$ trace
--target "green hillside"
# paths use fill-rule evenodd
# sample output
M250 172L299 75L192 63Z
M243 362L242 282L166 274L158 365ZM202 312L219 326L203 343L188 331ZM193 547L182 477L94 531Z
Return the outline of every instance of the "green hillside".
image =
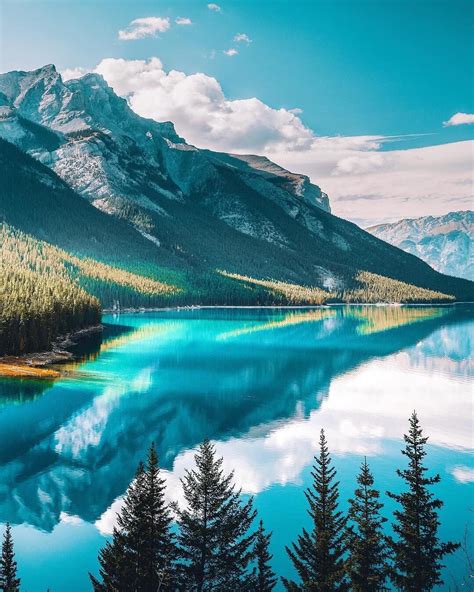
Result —
M115 302L125 301L131 305L158 299L162 302L180 290L175 286L132 273L88 258L80 258L47 243L36 239L2 222L0 226L0 239L2 246L2 255L0 259L0 354L11 354L42 350L48 348L57 336L101 323L101 305L99 300Z

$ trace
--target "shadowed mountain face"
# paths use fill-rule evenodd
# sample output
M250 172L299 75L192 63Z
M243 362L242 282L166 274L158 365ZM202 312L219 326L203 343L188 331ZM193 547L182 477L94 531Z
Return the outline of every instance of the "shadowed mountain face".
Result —
M469 210L452 212L438 217L428 216L412 219L405 219L394 223L377 225L367 229L368 232L424 260L432 267L440 272L458 277L474 280L474 251L473 247L474 235L474 212Z
M292 312L223 310L164 313L144 317L131 315L107 320L118 324L115 332L104 342L99 356L76 368L70 376L60 380L30 401L20 395L14 402L9 381L0 381L0 429L3 436L0 446L0 521L25 522L49 531L58 523L61 512L76 515L88 521L95 521L128 486L138 462L151 441L157 441L162 465L170 471L179 452L192 448L206 437L221 440L252 434L260 438L279 424L298 416L306 417L323 403L334 380L372 359L388 356L426 340L435 330L449 330L465 320L465 313L454 308L394 308L347 307Z
M217 153L192 147L177 135L171 123L160 123L137 116L98 74L90 74L64 83L53 65L30 72L11 72L0 76L0 136L35 158L29 161L5 142L0 144L2 179L0 186L0 217L17 228L76 253L110 261L159 277L162 268L188 276L180 285L184 287L189 278L198 278L193 302L203 302L203 294L217 289L216 268L260 279L273 279L319 287L338 292L358 286L358 271L368 271L467 300L473 286L463 281L445 278L414 257L384 243L350 223L331 215L327 196L305 176L291 173L262 157ZM105 215L94 216L85 207L73 205L82 197ZM94 238L82 240L86 229ZM213 279L202 279L206 273Z

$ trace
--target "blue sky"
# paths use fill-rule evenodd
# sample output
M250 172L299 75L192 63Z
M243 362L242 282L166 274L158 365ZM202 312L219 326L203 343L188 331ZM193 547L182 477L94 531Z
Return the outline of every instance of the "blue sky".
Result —
M318 137L348 136L353 137L379 136L385 138L376 148L377 152L403 150L473 139L474 125L442 126L455 113L474 113L473 76L474 1L468 0L261 0L217 1L221 10L209 9L206 1L154 1L63 0L47 1L1 0L1 71L36 68L46 63L53 63L61 70L76 68L92 70L105 58L144 60L155 56L161 60L163 71L177 70L188 75L202 73L217 80L227 100L256 98L273 109L302 109L297 118ZM125 30L135 18L169 19L169 29L144 38L121 40L117 32ZM194 142L214 148L230 148L193 135L183 122L182 126ZM159 118L162 114L143 107L143 100L136 98L138 112ZM191 19L192 25L176 25L177 17ZM247 35L251 42L233 40L238 33ZM239 52L231 57L223 52L230 49ZM387 141L386 136L404 136L398 140ZM279 152L266 148L265 153Z

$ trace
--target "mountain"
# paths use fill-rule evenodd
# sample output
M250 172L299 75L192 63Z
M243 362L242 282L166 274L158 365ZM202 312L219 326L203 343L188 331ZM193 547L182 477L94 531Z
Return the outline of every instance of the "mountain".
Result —
M146 236L158 245L160 240L159 226L162 218L172 214L170 202L182 203L189 199L204 201L209 209L230 226L250 234L261 234L257 227L265 222L267 240L281 241L280 232L267 220L263 220L257 209L248 204L232 203L235 182L264 193L294 217L311 218L311 205L329 210L328 198L304 176L290 173L275 165L271 167L266 159L253 158L243 159L199 150L187 144L176 133L171 123L160 123L135 115L124 99L117 96L100 75L88 74L80 79L64 82L53 65L31 72L11 72L0 77L0 91L4 105L1 114L3 138L13 142L52 168L73 188L93 202L99 209L129 219ZM225 208L215 207L218 194L228 198ZM30 122L46 127L51 132L47 138L37 127L33 130Z
M373 235L414 255L425 261L432 267L440 272L474 281L474 252L473 248L474 226L474 212L469 210L451 212L445 215L436 217L428 216L412 219L404 219L394 223L377 225L366 229Z
M314 303L331 300L402 301L468 299L472 293L472 283L440 275L420 260L368 234L356 226L331 214L327 195L304 175L294 174L260 156L227 154L198 149L179 137L170 122L160 123L137 116L97 73L64 82L53 65L30 72L11 72L0 76L0 123L2 180L0 184L0 217L11 226L78 256L87 257L164 282L176 288L168 304ZM104 306L112 304L96 291Z

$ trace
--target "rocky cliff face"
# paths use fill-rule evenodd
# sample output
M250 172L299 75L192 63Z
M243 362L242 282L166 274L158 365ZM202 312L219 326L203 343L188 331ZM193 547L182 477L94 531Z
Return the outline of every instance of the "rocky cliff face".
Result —
M374 226L367 229L372 234L422 259L435 269L446 274L468 279L474 280L474 251L473 247L474 227L474 211L455 211L439 217L428 216L412 219L406 219L393 223Z
M140 117L131 110L125 100L117 96L99 74L88 74L79 79L64 82L54 66L50 65L32 72L11 72L0 76L0 137L14 143L50 167L72 187L103 211L125 218L153 241L159 241L157 229L160 225L160 218L170 215L169 202L199 200L224 222L243 233L257 234L271 242L282 240L277 229L260 215L252 204L245 202L245 187L259 194L261 200L271 200L277 206L309 228L315 228L314 211L316 207L330 212L328 197L305 176L291 173L262 157L219 154L190 146L176 134L173 124L169 122L161 123Z

